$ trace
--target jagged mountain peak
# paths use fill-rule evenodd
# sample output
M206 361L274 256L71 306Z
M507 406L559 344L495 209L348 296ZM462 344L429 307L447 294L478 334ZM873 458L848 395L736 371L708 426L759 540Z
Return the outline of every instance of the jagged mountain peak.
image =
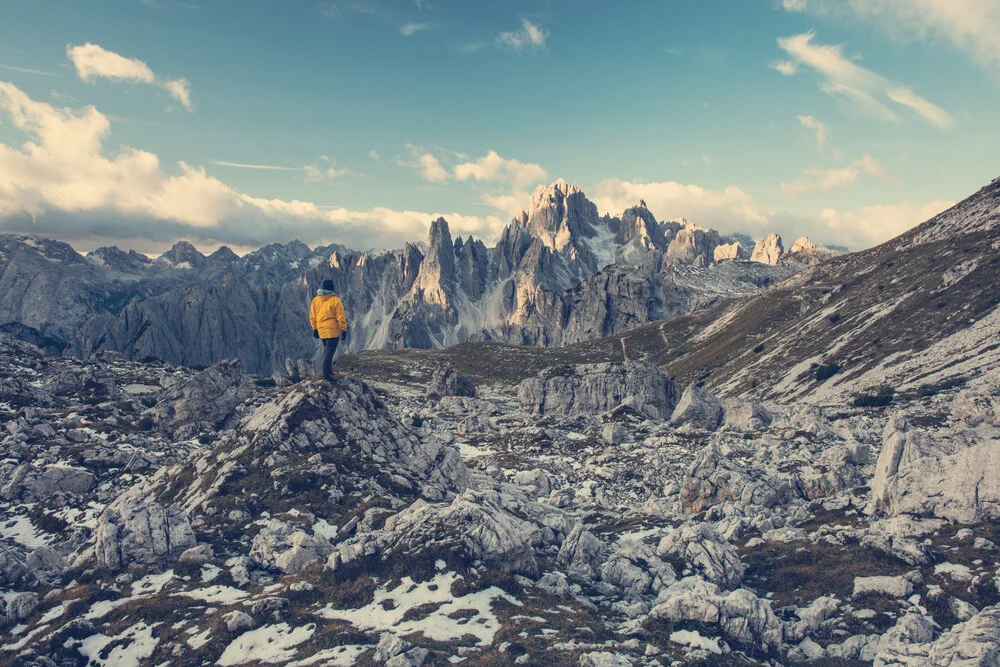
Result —
M819 246L806 236L802 236L795 240L792 245L789 252L793 253L801 251L817 249Z
M238 260L239 256L227 246L222 246L208 256L208 261L215 263L230 263Z
M185 240L182 240L177 242L167 251L158 257L156 262L161 265L166 265L174 268L185 269L200 268L204 266L207 260L206 256L200 252L189 242Z

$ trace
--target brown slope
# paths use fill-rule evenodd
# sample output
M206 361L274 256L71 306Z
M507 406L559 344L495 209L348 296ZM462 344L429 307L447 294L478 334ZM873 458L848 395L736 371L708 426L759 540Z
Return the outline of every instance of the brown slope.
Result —
M972 354L984 354L990 346L955 353L954 359L930 358L929 348L988 316L996 316L1000 295L1000 262L1000 179L941 215L878 247L833 259L803 271L755 297L674 319L659 325L663 348L649 355L682 381L701 380L718 392L730 395L748 393L779 400L814 393L827 382L846 392L858 390L882 376L892 378L884 366L898 366L927 356L927 368L939 369ZM816 365L837 363L842 369L825 382L816 378Z

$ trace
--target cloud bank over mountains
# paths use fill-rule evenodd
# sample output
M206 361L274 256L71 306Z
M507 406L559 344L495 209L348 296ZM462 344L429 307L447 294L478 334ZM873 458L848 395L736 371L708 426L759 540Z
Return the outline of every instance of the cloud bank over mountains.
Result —
M470 215L454 211L413 211L376 207L366 210L325 207L306 201L264 198L245 193L207 173L204 167L180 161L172 169L161 164L158 155L132 146L110 151L107 143L112 121L92 105L77 109L57 106L34 99L12 84L0 82L0 115L26 136L21 147L0 143L0 229L54 236L87 247L111 242L154 251L183 236L205 246L224 244L245 248L296 238L311 244L338 242L358 249L399 247L406 240L424 240L430 220L443 215L457 235L471 234L491 244L512 215L527 205L531 190L552 177L542 166L502 157L494 151L475 159L461 153L431 152L410 146L410 156L400 162L417 169L423 179L433 182L483 186L482 203L494 213ZM717 190L675 182L640 182L609 178L597 184L588 192L602 212L618 214L639 199L645 199L654 213L664 219L684 217L726 233L741 232L758 235L777 230L791 236L808 235L824 241L856 248L881 242L950 205L945 201L872 207L848 214L828 209L808 218L774 210L734 185ZM840 184L831 181L856 179L859 173L878 173L878 163L868 156L838 175L807 174L812 180L788 186L797 190L824 189ZM337 166L303 168L307 179L339 174ZM125 64L117 71L125 79L131 70Z

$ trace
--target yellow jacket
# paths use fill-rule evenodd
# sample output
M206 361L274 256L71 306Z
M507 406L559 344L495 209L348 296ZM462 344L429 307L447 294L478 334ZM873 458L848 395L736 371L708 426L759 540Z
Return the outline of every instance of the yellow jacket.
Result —
M310 309L310 321L312 329L319 331L320 338L339 338L342 332L346 332L347 328L346 316L341 300L336 295L320 295L313 299Z

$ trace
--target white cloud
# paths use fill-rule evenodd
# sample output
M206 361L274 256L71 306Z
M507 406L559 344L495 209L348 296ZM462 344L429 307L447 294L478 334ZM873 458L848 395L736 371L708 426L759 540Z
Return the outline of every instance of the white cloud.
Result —
M913 39L937 43L944 43L960 51L966 52L977 65L989 69L1000 70L1000 3L995 0L811 0L811 7L825 14L847 14L881 28L892 37L906 40Z
M869 155L863 157L844 167L827 169L808 169L803 171L804 177L781 184L781 189L792 196L812 192L828 191L858 182L862 173L868 174L887 179L886 173L878 160Z
M110 120L91 105L80 109L61 108L35 100L10 83L0 82L0 113L29 138L20 148L0 143L0 229L50 235L67 240L85 239L89 245L140 238L146 246L184 237L206 243L221 242L244 247L297 238L313 244L337 241L356 248L399 247L404 240L424 240L429 222L442 214L456 233L472 233L489 242L495 240L504 222L496 216L479 217L443 212L428 213L377 208L357 212L342 208L325 208L310 202L261 199L241 192L206 173L204 169L181 162L168 174L155 154L124 146L109 154L103 146L110 132ZM270 167L231 163L238 167Z
M702 162L706 165L704 166L710 167L712 164L712 159L709 155L703 154L701 156Z
M782 4L784 9L791 12L804 12L807 8L806 0L782 0Z
M311 164L303 167L302 169L305 173L305 178L306 182L318 182L326 180L332 180L354 173L349 168L339 168L334 164L324 167Z
M660 219L686 218L704 226L709 226L726 233L741 232L753 234L767 233L771 223L771 213L741 188L731 186L721 190L712 190L693 185L687 185L675 182L645 182L608 179L597 184L593 191L592 199L602 212L617 215L640 199L645 200L650 209Z
M805 115L796 116L802 127L813 130L815 134L818 148L822 149L825 145L827 137L829 131L827 126L822 122L812 116Z
M821 45L813 42L814 34L810 32L778 39L779 46L790 55L796 64L809 67L825 77L821 89L829 94L846 98L868 114L884 120L899 121L898 115L885 104L885 99L909 108L932 124L942 128L949 128L954 122L948 113L910 90L892 83L884 77L861 66L844 56L840 45Z
M378 152L374 150L370 150L368 154L371 159L378 161L380 158L380 156Z
M516 159L505 159L501 157L494 151L490 151L487 155L474 161L460 163L454 167L454 173L456 180L497 181L510 184L516 188L522 188L530 185L534 185L548 178L548 172L539 165L531 163L524 163Z
M436 182L443 182L449 180L449 174L440 163L438 159L431 153L425 153L417 156L417 162L422 178L429 181Z
M156 76L146 63L136 58L128 58L88 42L81 46L67 45L67 56L73 64L80 79L86 82L91 82L98 77L125 81L131 83L143 83L163 88L174 99L190 111L192 107L190 96L190 83L185 79L162 79Z
M54 76L61 76L59 73L27 68L24 68L15 66L0 64L0 69L43 76L53 77Z
M259 170L297 171L301 171L302 167L294 167L254 164L240 163L222 160L210 160L211 163L216 165L235 168Z
M882 243L924 221L951 206L953 202L938 200L926 203L907 202L864 207L854 211L823 210L818 214L797 214L776 210L760 202L740 188L733 186L715 190L673 182L644 182L608 179L597 184L589 194L601 212L617 215L640 198L660 221L684 217L704 227L711 227L725 234L741 232L759 238L770 232L780 233L787 241L805 235L818 242L860 249Z
M497 37L497 45L515 51L534 50L539 50L544 48L549 35L547 31L523 17L521 29L515 31L503 32Z
M794 62L786 60L779 60L771 62L769 66L773 69L786 76L791 76L797 73L798 69L798 65Z
M400 32L405 36L411 36L419 32L431 29L433 26L427 23L415 23L411 22L405 24L400 28Z
M944 199L926 203L905 202L893 204L864 207L852 212L841 212L834 209L824 209L819 216L820 225L830 242L845 245L851 248L861 248L873 246L886 241L933 217L956 203Z

